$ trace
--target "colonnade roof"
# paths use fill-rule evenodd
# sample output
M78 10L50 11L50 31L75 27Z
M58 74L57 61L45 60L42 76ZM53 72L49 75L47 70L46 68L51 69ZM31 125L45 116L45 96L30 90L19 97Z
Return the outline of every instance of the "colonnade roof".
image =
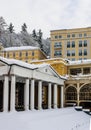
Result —
M9 59L2 57L0 57L0 62L3 62L4 64L11 65L16 65L27 68L31 69L35 69L47 66L51 66L50 65L45 63L45 64L36 65L34 64L30 64L19 60L13 59Z
M32 70L37 70L32 73L32 74L36 76L34 77L37 78L41 77L43 80L43 77L45 77L47 82L48 78L52 78L50 79L52 80L56 78L57 81L59 82L61 82L57 80L63 79L61 80L65 80L65 78L60 76L53 68L50 64L47 64L45 63L37 65L33 64L26 63L22 61L13 59L9 59L1 57L0 58L0 66L16 66L20 67L15 69L15 70L16 71L12 70L14 72L10 72L12 73L21 75L19 74L23 74L23 77L25 72L26 74L26 76L31 75L32 76L30 73L29 75L30 71L26 71L26 69ZM38 74L38 77L36 77L37 76ZM23 69L24 67L25 69ZM21 71L23 72L20 72Z

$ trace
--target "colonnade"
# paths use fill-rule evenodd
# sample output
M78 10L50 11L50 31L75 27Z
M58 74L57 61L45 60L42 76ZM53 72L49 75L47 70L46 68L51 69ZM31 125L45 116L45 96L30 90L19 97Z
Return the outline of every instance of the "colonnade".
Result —
M24 90L24 110L27 111L29 110L29 106L30 106L30 110L34 110L35 108L34 104L35 100L35 81L37 80L33 79L29 79L27 78L25 79ZM52 107L52 86L53 88L53 108L56 109L57 107L57 102L58 98L57 95L58 97L57 93L58 95L57 90L57 84L55 83L48 83L48 109L51 109ZM8 111L9 105L9 78L6 74L4 77L3 93L3 111L6 112ZM10 82L11 80L10 95L10 111L15 111L15 99L16 93L15 95L16 89L16 77L15 75L11 75ZM40 80L38 80L38 110L41 110L42 108L42 81ZM64 90L62 85L60 85L61 89L60 104L61 107L63 107L64 101L63 92L64 94L63 90ZM30 89L29 90L30 83L31 85Z

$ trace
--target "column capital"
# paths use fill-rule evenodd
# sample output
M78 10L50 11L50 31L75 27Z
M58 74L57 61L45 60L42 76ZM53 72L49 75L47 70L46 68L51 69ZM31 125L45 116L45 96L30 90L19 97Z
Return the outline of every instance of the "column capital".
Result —
M38 82L44 82L42 80L38 80Z
M50 82L47 83L52 85L52 83Z
M61 87L64 87L64 85L61 85Z

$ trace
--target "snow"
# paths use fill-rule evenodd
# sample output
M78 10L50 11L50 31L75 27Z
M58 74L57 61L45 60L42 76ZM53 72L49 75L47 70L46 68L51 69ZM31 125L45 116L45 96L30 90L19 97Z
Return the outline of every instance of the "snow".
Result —
M13 59L9 59L1 57L0 56L0 60L8 64L9 65L15 65L13 64L18 65L19 65L19 66L31 69L42 68L40 67L50 66L50 65L45 63L43 64L35 65L37 64L30 64L19 60Z
M10 51L23 50L34 50L39 49L39 47L29 46L22 46L18 47L12 47L4 48L3 51Z
M43 110L39 110L19 112L0 113L0 130L89 130L90 124L90 116L82 111L77 111L73 108L61 108L63 109L59 109Z
M80 73L76 75L68 75L64 76L68 79L71 79L69 78L78 80L81 79L87 79L85 78L90 79L91 79L90 76L91 78L91 74L82 74Z
M84 64L91 63L91 59L88 59L84 60L72 61L69 60L68 62L70 65L74 65L77 64L75 65L80 64Z

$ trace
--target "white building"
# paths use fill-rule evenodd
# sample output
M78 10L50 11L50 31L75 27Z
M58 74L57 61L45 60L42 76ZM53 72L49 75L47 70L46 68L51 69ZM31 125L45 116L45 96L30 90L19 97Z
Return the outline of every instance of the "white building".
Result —
M60 93L61 97L60 98L60 107L63 107L63 92L64 80L66 79L61 78L53 69L50 65L46 64L40 65L31 65L21 61L10 59L8 59L0 57L0 110L3 111L7 112L8 111L13 111L17 110L18 111L23 110L27 110L32 109L30 110L36 109L49 108L50 110L51 106L53 108L57 108L58 104L58 93ZM58 86L62 89L60 89L60 92L58 92ZM43 92L46 91L46 93Z

